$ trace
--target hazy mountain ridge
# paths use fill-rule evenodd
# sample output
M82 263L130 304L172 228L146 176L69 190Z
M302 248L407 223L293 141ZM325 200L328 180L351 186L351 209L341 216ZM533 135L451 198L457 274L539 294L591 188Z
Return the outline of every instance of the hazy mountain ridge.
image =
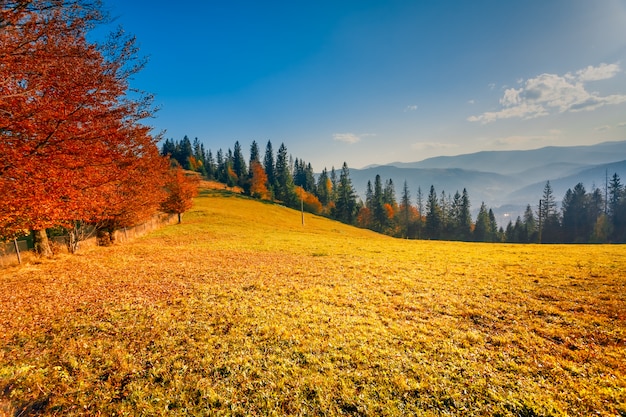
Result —
M468 170L499 173L503 175L520 174L526 171L555 164L596 165L626 160L626 140L617 142L604 142L599 144L586 146L558 147L551 146L532 150L512 151L486 151L455 156L447 156L435 157L412 163L393 163L389 165L405 168L459 168Z
M604 189L606 174L610 177L615 173L626 180L626 141L615 142L606 142L591 146L549 147L524 151L488 151L456 156L435 157L412 163L396 163L350 170L353 183L359 195L364 198L368 179L374 185L374 178L378 173L384 182L392 178L399 201L405 179L408 184L412 200L415 205L418 187L422 190L424 203L432 184L440 197L442 191L452 195L457 191L462 192L464 187L468 191L474 213L483 201L496 212L499 225L505 226L509 219L513 220L524 211L527 203L534 207L542 196L546 181L550 181L557 201L561 200L568 188L572 188L581 181L589 193L594 187Z

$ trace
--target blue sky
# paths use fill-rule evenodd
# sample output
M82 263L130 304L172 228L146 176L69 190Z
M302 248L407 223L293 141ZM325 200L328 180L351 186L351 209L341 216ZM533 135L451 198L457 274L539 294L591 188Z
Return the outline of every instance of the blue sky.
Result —
M132 86L154 93L161 109L149 123L168 138L196 137L212 150L231 148L237 139L246 150L254 139L264 148L269 139L276 150L283 141L292 155L311 163L316 171L344 163L354 168L397 161L410 162L440 155L453 155L486 150L528 149L546 146L582 145L626 138L626 2L622 0L433 1L214 1L104 0L105 7L114 19L111 28L119 25L137 38L142 54L150 58L147 67L136 76Z

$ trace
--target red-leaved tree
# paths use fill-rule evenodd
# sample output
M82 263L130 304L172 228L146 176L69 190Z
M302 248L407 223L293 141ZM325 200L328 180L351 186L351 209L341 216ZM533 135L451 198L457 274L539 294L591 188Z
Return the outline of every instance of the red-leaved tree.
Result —
M193 204L193 199L198 193L198 186L199 178L194 174L186 175L184 170L180 167L171 169L165 186L167 193L165 201L161 204L161 208L164 212L178 215L178 223L181 223L182 218L182 214L191 208Z
M100 47L87 42L87 31L101 18L97 2L61 0L2 1L2 26L0 30L0 196L0 234L8 238L32 229L38 251L44 255L50 252L45 231L48 227L69 225L77 220L97 221L110 217L103 208L118 199L112 197L112 184L127 183L132 176L145 175L146 166L161 164L155 158L156 141L139 122L152 114L149 96L140 94L129 97L129 77L141 68L142 62L137 60L134 39L125 38L121 32L112 35L108 43Z

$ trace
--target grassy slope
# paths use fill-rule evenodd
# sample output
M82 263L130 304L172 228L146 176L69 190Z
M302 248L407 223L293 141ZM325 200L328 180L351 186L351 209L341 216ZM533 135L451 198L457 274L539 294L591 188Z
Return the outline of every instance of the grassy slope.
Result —
M308 215L303 228L299 212L226 194L204 193L181 225L169 226L123 246L86 249L84 253L0 272L0 415L24 411L52 415L207 415L558 415L615 415L626 412L626 254L623 246L521 246L397 240Z

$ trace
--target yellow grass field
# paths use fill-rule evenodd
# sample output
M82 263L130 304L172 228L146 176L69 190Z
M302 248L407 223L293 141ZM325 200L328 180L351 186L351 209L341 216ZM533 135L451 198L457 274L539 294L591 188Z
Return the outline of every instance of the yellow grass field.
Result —
M438 416L442 415L535 416L626 416L626 251L623 245L546 246L409 241L390 238L306 214L303 227L299 212L223 192L203 191L181 225L170 225L124 245L87 248L81 253L0 270L0 416L37 415L170 416L174 415L339 416Z

